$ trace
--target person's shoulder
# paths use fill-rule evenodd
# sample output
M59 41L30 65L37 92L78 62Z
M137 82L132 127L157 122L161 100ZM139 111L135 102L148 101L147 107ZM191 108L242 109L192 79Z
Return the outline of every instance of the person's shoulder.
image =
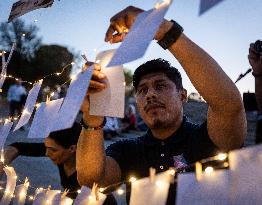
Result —
M194 122L192 122L192 120L190 118L186 117L184 117L183 126L184 130L193 131L194 131L205 128L207 124L207 122L206 121L202 122L204 123L198 124Z
M145 135L144 137L144 135L139 137L128 139L123 139L111 144L112 145L109 145L107 149L109 149L113 147L119 147L123 148L135 146L139 145L143 143Z

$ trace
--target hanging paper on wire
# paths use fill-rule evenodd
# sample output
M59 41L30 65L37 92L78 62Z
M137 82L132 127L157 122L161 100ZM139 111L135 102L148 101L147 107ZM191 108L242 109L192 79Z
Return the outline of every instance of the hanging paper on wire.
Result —
M56 131L66 129L72 127L72 126L79 111L82 103L86 95L87 90L89 86L90 81L93 71L93 66L89 68L86 71L78 73L78 75L72 77L72 80L69 87L67 91L67 94L59 111L53 123L52 129L49 131Z
M19 129L26 124L27 124L30 118L35 106L38 94L40 90L43 80L40 80L39 82L35 84L33 88L30 90L25 104L24 109L20 118L14 130L15 131Z
M0 79L0 89L1 89L5 81L7 73L7 67L10 61L14 51L16 47L16 43L13 43L11 50L8 57L7 62L5 62L5 52L2 52L2 69Z
M63 101L63 98L60 99L47 102L42 102L39 107L38 107L34 116L33 122L32 122L28 136L28 138L46 138L49 134L55 118L60 108Z
M7 137L12 127L13 124L14 123L8 120L7 119L2 127L1 125L0 138L0 149L2 149L3 148Z
M110 67L118 65L122 65L142 57L145 53L151 41L153 40L154 36L162 22L171 2L172 1L165 1L156 8L146 11L138 15L135 21L128 34L120 46L115 53L113 57L107 66Z
M15 2L12 6L12 7L8 20L8 22L10 22L19 17L29 12L40 8L44 8L51 7L54 1L55 0L22 0Z
M219 3L223 1L224 0L201 0L200 3L199 16L206 12L207 11L215 6Z
M101 67L101 71L106 75L107 83L107 88L100 92L96 93L90 95L90 115L106 116L117 117L124 118L124 111L125 89L125 84L124 86L125 80L124 75L123 66L110 67L106 67L106 66L114 54L115 50L108 50L99 53L96 59L96 63L98 60Z

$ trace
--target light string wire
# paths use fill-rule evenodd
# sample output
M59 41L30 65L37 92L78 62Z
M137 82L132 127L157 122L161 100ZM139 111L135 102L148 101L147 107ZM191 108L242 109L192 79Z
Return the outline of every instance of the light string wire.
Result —
M212 157L206 158L201 160L194 163L192 163L182 168L171 168L168 170L170 175L175 177L177 173L183 172L184 170L195 167L197 163L201 163L202 164L210 162L219 161L224 161L228 159L228 153L219 153L219 154ZM125 192L122 188L118 188L123 184L132 183L136 181L137 180L135 177L131 176L129 180L125 180L120 182L109 185L103 188L102 187L98 189L99 192L108 195L115 191L118 195L122 195L122 194L131 192L131 191L130 187L126 188ZM50 190L51 186L50 185L45 189L43 187L39 187L31 186L30 183L28 188L32 189L36 191L36 190ZM70 193L81 193L81 190L73 191L68 190L64 190L67 194ZM228 162L224 162L223 165L224 169L229 167ZM20 180L19 177L15 176L18 182L22 183L25 181ZM26 196L29 200L33 200L34 198L30 195ZM206 174L211 172L207 170L208 166L205 170ZM172 182L172 183L177 182L177 181L176 177ZM0 190L4 190L2 186L0 186ZM224 164L227 163L227 165ZM9 165L4 165L7 166Z

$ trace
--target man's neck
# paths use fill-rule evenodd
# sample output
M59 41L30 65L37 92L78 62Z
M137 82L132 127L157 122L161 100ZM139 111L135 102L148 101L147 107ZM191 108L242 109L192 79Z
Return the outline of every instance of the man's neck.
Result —
M150 129L152 133L152 134L155 138L164 140L165 139L169 137L179 129L181 125L183 120L183 116L182 115L179 119L172 123L169 123L171 124L164 127L161 127Z

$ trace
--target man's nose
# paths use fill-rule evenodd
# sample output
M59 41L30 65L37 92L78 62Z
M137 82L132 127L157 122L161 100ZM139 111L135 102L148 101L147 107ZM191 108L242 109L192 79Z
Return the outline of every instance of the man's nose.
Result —
M147 94L146 93L146 98L147 100L156 99L157 95L156 90L153 88L149 88Z

